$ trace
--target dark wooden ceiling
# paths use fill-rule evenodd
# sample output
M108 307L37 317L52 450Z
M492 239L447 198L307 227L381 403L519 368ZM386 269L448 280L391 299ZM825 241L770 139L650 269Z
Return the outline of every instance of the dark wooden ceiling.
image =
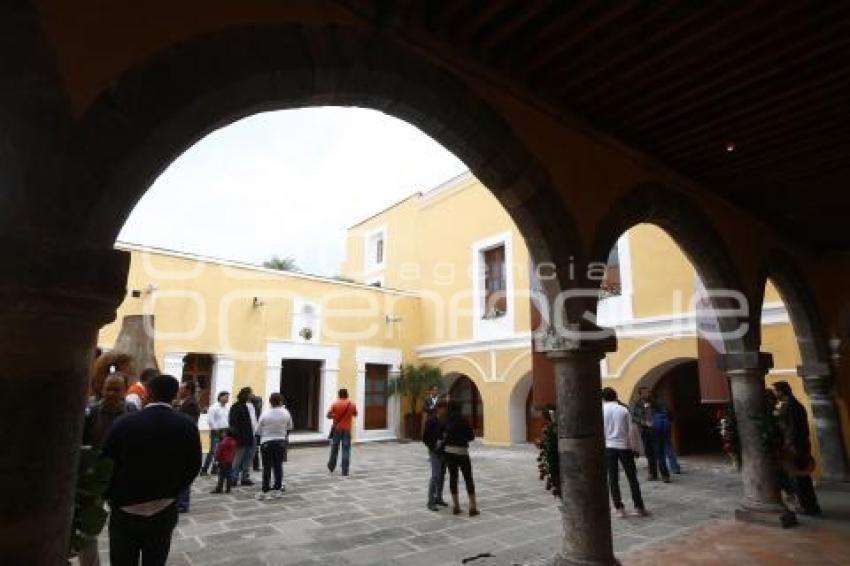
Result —
M392 32L442 44L570 115L579 116L597 130L613 136L760 217L793 240L819 251L850 249L850 97L850 2L755 1L669 2L664 1L436 0L429 1L341 0L343 4Z

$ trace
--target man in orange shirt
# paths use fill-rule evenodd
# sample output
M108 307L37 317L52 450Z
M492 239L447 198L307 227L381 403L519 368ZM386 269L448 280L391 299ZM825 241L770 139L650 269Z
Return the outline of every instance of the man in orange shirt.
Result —
M356 406L349 400L347 389L343 388L338 391L339 398L332 404L326 416L333 421L330 438L331 442L331 449L330 456L327 466L331 473L335 471L340 444L342 445L341 467L342 475L347 476L349 472L351 441L351 428L353 419L357 414Z
M127 401L134 404L139 411L148 403L147 386L149 380L159 375L159 371L153 368L148 368L142 372L138 380L131 384L127 391L126 397Z

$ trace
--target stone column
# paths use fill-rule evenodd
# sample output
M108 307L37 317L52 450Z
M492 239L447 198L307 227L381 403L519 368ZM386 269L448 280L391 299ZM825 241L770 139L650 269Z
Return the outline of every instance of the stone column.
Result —
M0 398L4 402L0 415L0 430L4 431L4 443L0 456L0 544L5 564L49 565L64 564L68 548L80 441L89 369L99 327L115 318L116 307L124 297L129 257L124 251L65 249L43 243L36 245L0 239Z
M803 380L806 392L809 396L820 452L821 481L838 484L850 482L850 474L848 468L840 420L834 397L832 376L828 364L822 363L798 366L798 373Z
M558 444L562 498L561 511L564 529L563 551L556 557L556 565L604 565L619 564L614 556L607 479L605 471L603 427L600 391L601 383L599 362L607 352L616 350L616 340L612 332L602 339L575 339L549 334L536 340L535 350L545 352L554 365L557 405Z
M796 517L784 504L781 499L776 455L763 448L760 429L768 414L765 396L765 376L773 363L771 354L758 352L744 352L740 353L721 354L718 361L729 377L742 455L742 476L744 495L740 508L735 510L735 519L785 527L796 525Z

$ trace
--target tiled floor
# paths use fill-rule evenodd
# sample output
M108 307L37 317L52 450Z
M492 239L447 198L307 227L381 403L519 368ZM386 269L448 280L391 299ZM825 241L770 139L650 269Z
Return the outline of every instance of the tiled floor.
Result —
M191 512L182 516L174 536L170 564L281 565L285 564L342 565L391 564L417 566L466 563L472 566L547 563L561 546L561 524L556 500L544 489L536 474L535 451L530 447L498 448L475 446L472 457L482 516L453 516L445 510L436 513L426 510L424 498L429 469L422 444L375 443L355 446L351 477L330 476L324 467L327 451L322 448L292 449L285 471L287 492L283 499L259 502L253 498L258 488L239 488L230 495L209 495L214 480L203 477L195 482ZM802 527L788 531L743 525L728 520L739 496L740 480L722 462L683 460L686 473L674 477L673 484L643 483L644 497L652 514L649 518L612 519L616 551L624 564L761 564L830 564L850 555L844 538L836 534L830 521L806 521ZM101 541L103 564L108 563L105 535ZM822 502L828 514L836 512L827 500Z

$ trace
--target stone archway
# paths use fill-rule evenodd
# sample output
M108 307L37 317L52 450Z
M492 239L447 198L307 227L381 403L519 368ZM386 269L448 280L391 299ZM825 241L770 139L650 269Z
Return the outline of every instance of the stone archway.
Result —
M677 244L694 267L708 290L728 290L740 292L745 288L721 237L698 207L684 194L656 183L645 183L635 187L612 205L607 214L598 224L592 247L591 257L598 262L605 263L612 248L620 236L635 225L643 223L653 224L666 232ZM725 339L727 352L743 352L757 350L758 333L751 321L759 319L748 301L747 308L748 317L719 317L720 328L726 335L733 335L742 322L749 323L747 332L743 336ZM735 308L734 300L728 297L712 297L712 305L718 310Z
M127 72L96 100L76 129L71 183L92 213L75 228L91 246L111 246L135 203L170 162L203 136L238 119L267 110L319 106L357 106L382 111L416 126L455 154L491 190L517 224L535 261L565 264L581 248L575 223L543 170L503 120L453 75L384 37L336 26L316 27L285 25L230 29L197 37L158 53ZM544 281L547 296L558 293L559 280ZM215 69L198 68L199 60L216 60Z
M802 378L811 406L821 458L821 476L824 481L850 482L850 465L848 465L841 420L836 402L833 373L829 358L829 350L818 308L803 275L788 254L779 250L771 250L762 269L762 289L769 278L773 282L787 310L799 351L801 364L797 369L798 376Z

